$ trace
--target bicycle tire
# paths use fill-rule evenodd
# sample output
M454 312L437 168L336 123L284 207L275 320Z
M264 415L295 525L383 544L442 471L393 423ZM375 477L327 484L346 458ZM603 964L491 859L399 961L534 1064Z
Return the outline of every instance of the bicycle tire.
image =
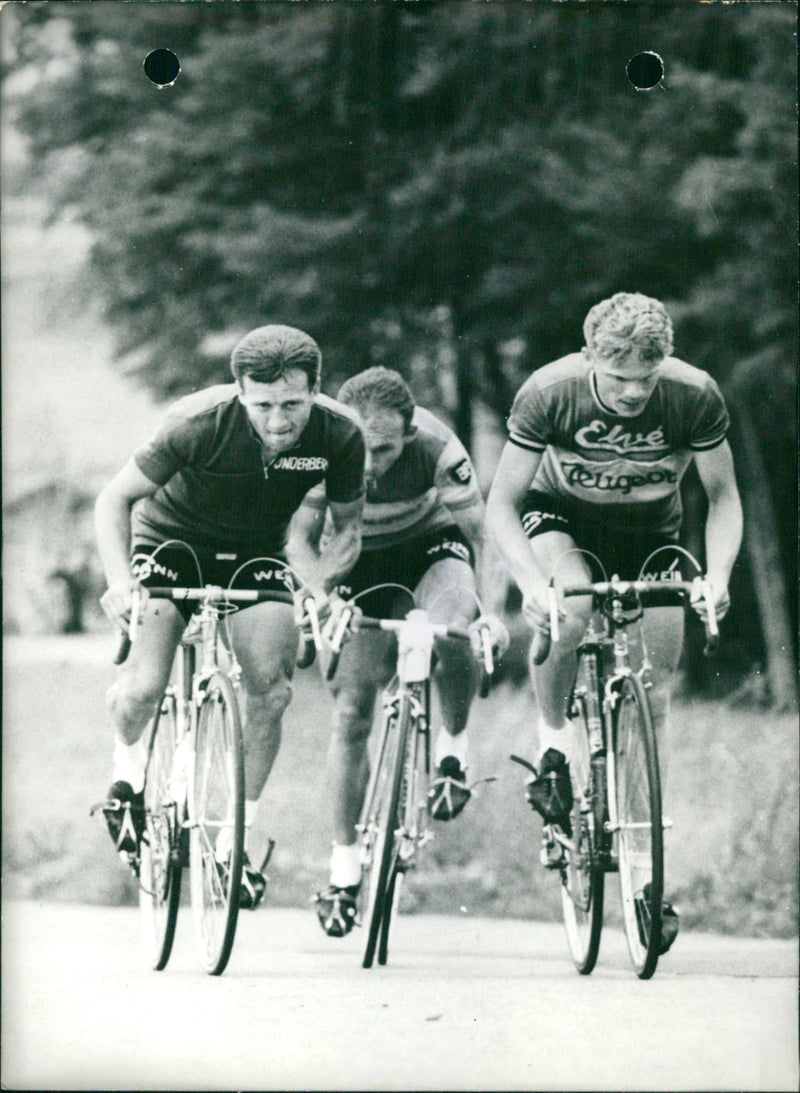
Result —
M174 694L168 690L164 695L151 725L148 741L144 789L145 817L145 831L140 851L139 898L141 917L142 939L148 961L153 969L159 971L166 967L172 950L180 901L182 871L179 848L181 831L177 805L171 786L173 762L177 744L176 702Z
M427 807L427 785L420 785L420 779L426 775L429 764L427 737L424 748L420 748L421 740L418 722L412 718L406 739L400 797L398 804L399 827L407 834L412 833L415 846L420 838L417 825L425 822L426 811L419 815L418 802L423 801ZM395 856L384 902L377 956L379 965L383 966L387 963L389 934L393 915L398 906L405 871L399 853ZM429 699L425 698L425 723L429 724ZM422 701L422 696L417 692L416 697Z
M244 756L238 700L230 680L222 672L215 672L206 685L198 715L190 797L190 870L192 907L198 953L204 970L211 975L220 975L226 967L232 950L238 917L243 859L244 829Z
M399 808L408 734L410 725L410 708L408 696L401 692L397 714L387 719L371 801L365 819L362 838L367 842L368 859L365 863L367 938L362 963L363 968L370 968L373 964L381 926L386 910L386 900L397 853L397 834L401 821Z
M615 794L619 829L617 835L619 872L624 926L631 962L639 978L646 979L652 976L657 966L661 941L664 876L662 803L657 747L651 709L645 689L638 676L632 675L623 678L615 713ZM649 885L649 899L644 899L644 890Z
M605 779L601 776L599 763L590 758L589 735L585 702L576 700L572 705L571 718L574 728L575 753L571 763L573 778L577 783L571 816L572 834L575 851L564 848L564 863L561 870L561 891L562 913L572 960L578 972L586 976L593 971L598 957L603 923L605 874L601 856L604 835L605 801Z

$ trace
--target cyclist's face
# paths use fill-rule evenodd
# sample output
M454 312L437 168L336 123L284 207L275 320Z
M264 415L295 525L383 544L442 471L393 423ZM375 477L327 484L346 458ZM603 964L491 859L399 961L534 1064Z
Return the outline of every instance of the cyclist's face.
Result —
M377 481L387 472L400 456L406 443L414 435L406 432L403 417L395 410L370 410L361 419L366 448L365 475L368 481Z
M645 360L634 354L623 360L608 360L585 351L595 370L598 394L603 403L614 412L624 416L634 416L639 414L645 407L658 381L660 361Z
M271 383L261 383L246 375L241 378L239 398L255 431L265 446L273 452L283 451L293 446L299 439L308 422L317 388L309 388L307 374L299 369L290 369L279 379Z

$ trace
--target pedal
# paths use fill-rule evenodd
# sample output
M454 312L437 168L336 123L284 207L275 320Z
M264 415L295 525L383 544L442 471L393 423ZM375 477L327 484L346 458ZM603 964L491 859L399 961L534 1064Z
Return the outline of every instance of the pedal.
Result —
M549 825L545 825L543 829L543 835L542 844L540 852L540 863L547 869L560 869L564 861L564 849L560 842L555 838Z
M258 871L264 875L267 866L271 858L275 845L275 839L269 838L267 847L264 858Z
M138 878L140 874L140 860L138 854L128 851L118 851L118 855L122 863L130 869L134 876Z
M478 779L467 786L467 789L470 793L477 786L481 784L495 782L498 780L498 776L493 775L491 776L486 776Z

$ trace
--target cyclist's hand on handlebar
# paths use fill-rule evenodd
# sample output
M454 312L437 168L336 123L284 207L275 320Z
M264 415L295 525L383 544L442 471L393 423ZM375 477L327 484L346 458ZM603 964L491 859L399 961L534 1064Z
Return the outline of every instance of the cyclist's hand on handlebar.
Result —
M548 584L543 581L537 581L522 589L522 613L525 620L533 629L544 633L549 633L551 628L550 611L550 602L548 596ZM559 617L563 619L567 616L559 604Z
M495 615L488 614L482 615L469 626L469 632L472 649L476 658L480 658L483 654L481 631L485 628L488 632L489 641L494 659L499 659L508 649L510 642L509 633L504 623Z
M710 577L706 577L705 582L709 591L717 621L725 617L730 607L730 598L727 584L723 580ZM709 615L707 604L700 586L692 597L691 605L703 622L708 625Z
M113 581L100 598L101 607L107 616L123 631L127 630L130 623L134 593L138 591L140 598L140 610L145 606L148 596L147 590L135 577L126 577Z
M351 601L346 601L337 592L333 591L328 596L329 614L322 631L323 638L327 644L339 649L343 643L350 639L351 634L357 632L364 612Z

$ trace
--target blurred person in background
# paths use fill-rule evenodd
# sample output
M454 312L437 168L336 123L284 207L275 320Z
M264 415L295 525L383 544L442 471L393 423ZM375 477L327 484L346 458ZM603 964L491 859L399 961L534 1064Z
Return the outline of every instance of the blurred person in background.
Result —
M177 647L194 606L147 599L147 584L195 586L200 582L227 586L236 573L236 587L296 591L288 568L265 569L247 562L267 556L283 561L289 521L309 490L319 483L331 516L331 536L302 577L320 609L337 608L335 588L359 556L365 446L354 413L320 393L321 352L310 335L289 326L267 325L249 332L233 349L230 365L235 381L188 395L172 405L158 428L99 494L95 508L97 543L108 586L100 601L108 617L122 629L129 625L134 589L142 591L142 610L138 635L109 692L108 701L115 741L111 786L104 811L116 850L136 868L139 842L144 828L143 791L146 756L143 735L166 686ZM248 833L280 745L282 717L288 704L299 638L291 605L263 603L243 607L229 617L231 641L242 670L245 758L245 822ZM266 881L246 856L240 904L252 908L262 899ZM185 541L195 554L172 542Z
M534 631L549 632L547 585L557 566L558 584L584 583L604 576L591 571L586 554L569 552L581 547L597 556L609 576L635 580L649 555L659 547L676 542L681 524L680 481L693 460L709 502L705 531L706 565L718 619L729 607L728 581L742 540L742 513L727 436L729 416L719 388L711 376L673 356L673 329L668 313L659 301L637 293L619 293L595 305L584 319L584 348L536 370L518 391L508 421L508 436L487 501L487 529L522 594L522 614ZM538 775L528 781L527 800L549 825L567 823L573 799L569 763L573 750L572 727L566 713L576 671L576 652L592 612L590 599L561 601L561 634L543 665L529 664L538 708ZM666 721L669 680L678 663L684 631L681 608L648 608L647 633L656 684L651 695L657 734ZM679 927L676 911L665 903L663 951L672 943ZM663 578L669 556L663 551L645 576ZM546 864L558 854L545 838L541 860ZM697 601L694 609L704 618L706 605Z
M368 616L401 619L416 604L437 621L470 631L478 652L478 627L488 625L493 644L501 653L508 645L508 633L496 615L479 615L475 572L482 571L484 548L484 507L469 456L453 432L430 412L416 405L411 391L399 372L374 366L344 382L336 397L357 412L366 443L366 493L361 557L337 591L347 600L381 583L402 584L414 594L414 603L397 587L380 588L357 601ZM333 841L328 888L316 897L321 926L330 936L343 937L354 925L361 870L356 830L369 776L368 744L377 692L395 673L396 649L394 636L378 631L358 631L344 649L332 687L335 703L328 766L333 818ZM462 642L437 638L435 680L441 718L434 744L435 777L429 793L429 812L434 819L448 821L459 814L469 799L466 725L477 681L473 651ZM326 498L319 486L311 492L292 523L299 535L298 564L308 543L324 541Z

